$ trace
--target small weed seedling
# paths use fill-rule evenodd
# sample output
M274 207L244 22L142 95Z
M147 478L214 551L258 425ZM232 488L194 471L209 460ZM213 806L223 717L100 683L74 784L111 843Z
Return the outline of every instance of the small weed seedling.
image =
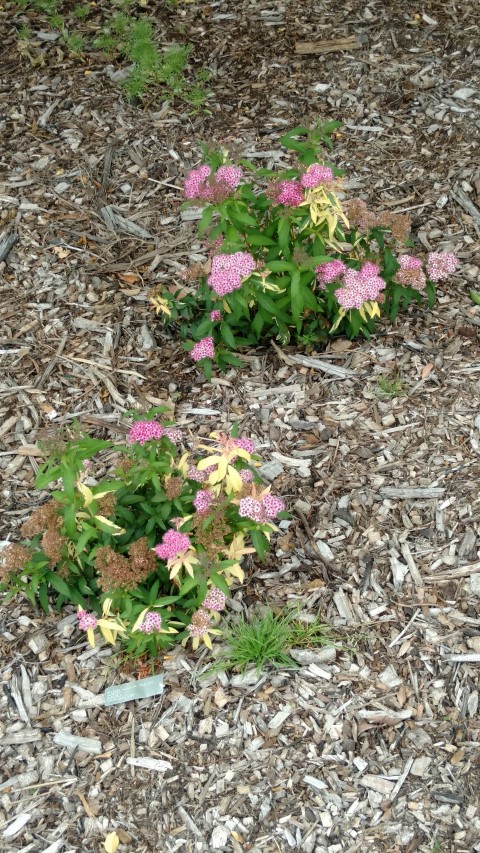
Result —
M45 19L50 28L61 33L61 42L71 56L82 57L90 50L97 50L115 59L125 59L131 63L131 72L122 85L129 99L134 102L138 101L155 85L160 86L165 100L179 100L191 107L194 113L203 108L208 95L204 85L210 74L205 69L193 74L189 65L192 47L188 45L173 46L161 51L156 47L154 21L145 15L138 17L131 13L134 8L132 0L114 0L112 13L98 20L101 13L95 4L79 3L71 9L61 0L9 0L15 14L27 15L31 13ZM78 29L86 19L94 19L98 35L92 41L89 30L81 33ZM27 23L19 24L19 39L25 41L30 37L30 29Z
M377 382L379 395L386 397L390 399L402 396L406 396L406 391L405 386L400 376L394 377L390 377L386 375L378 376Z

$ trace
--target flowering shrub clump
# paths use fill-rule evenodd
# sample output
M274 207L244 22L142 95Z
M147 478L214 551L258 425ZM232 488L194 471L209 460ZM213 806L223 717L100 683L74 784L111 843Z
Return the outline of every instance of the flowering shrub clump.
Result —
M215 432L206 440L182 449L182 431L157 421L157 408L131 426L125 446L81 436L54 449L36 477L39 490L53 485L52 499L36 510L22 528L24 542L11 544L1 553L0 584L6 600L21 592L48 611L53 593L57 609L70 602L78 606L77 623L93 647L98 631L112 645L119 641L126 653L133 656L152 655L176 642L211 645L211 637L220 633L218 626L233 584L243 581L242 559L249 553L265 556L276 519L285 509L283 500L270 494L270 488L264 488L255 470L258 463L252 439ZM118 468L110 475L96 480L97 454L115 447L119 455Z
M231 351L275 338L286 344L292 340L307 345L326 341L333 333L370 336L382 314L391 320L413 300L420 303L425 297L430 308L435 300L435 285L454 273L457 259L450 253L432 252L425 258L408 253L410 220L407 215L371 211L363 199L345 199L341 171L321 157L321 145L332 148L331 135L340 123L330 122L323 126L295 128L280 139L283 145L298 152L299 167L277 172L257 167L245 159L236 164L226 162L225 155L205 152L208 162L190 172L185 181L185 196L189 203L203 206L198 232L205 240L210 256L206 264L197 263L185 272L181 286L151 293L151 302L167 321L177 323L192 357L210 376L212 359L223 369L230 364L242 364Z

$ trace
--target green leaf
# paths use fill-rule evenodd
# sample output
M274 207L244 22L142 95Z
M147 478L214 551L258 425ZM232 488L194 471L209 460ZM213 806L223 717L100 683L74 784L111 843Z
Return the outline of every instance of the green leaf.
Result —
M215 586L225 594L229 597L230 595L230 590L228 585L224 578L216 572L210 572L210 578Z
M210 225L213 217L214 210L213 206L208 206L204 208L200 221L199 220L198 229L199 236L202 236L207 229Z
M400 286L394 285L393 290L390 306L389 313L389 318L392 322L397 317L399 309L401 299L402 295L402 290Z
M75 512L75 507L73 503L66 506L63 512L63 521L66 532L70 539L75 539L77 532Z
M179 592L178 598L183 597L189 593L193 589L198 586L198 582L195 578L187 577L183 581L180 587Z
M71 464L70 459L62 464L61 469L61 476L63 487L65 494L70 500L74 501L75 491L75 473L70 466Z
M75 554L80 555L92 537L97 535L97 530L89 526L86 526L78 538L75 547Z
M288 217L280 217L278 225L278 234L279 244L284 256L288 261L291 257L290 244L290 239L291 235L290 230L290 223Z
M48 598L48 588L46 583L44 583L39 587L38 594L38 599L41 606L45 613L48 614L50 609Z
M63 579L53 572L48 574L48 581L54 589L58 592L62 594L67 598L71 597L70 596L70 589L67 583Z
M246 239L250 246L263 246L267 247L270 246L275 245L275 241L258 231L246 231Z
M236 347L235 339L231 329L226 322L222 322L220 326L220 330L221 336L226 346L234 350Z
M149 592L149 603L152 604L154 603L159 590L160 580L158 579L156 580L155 580Z
M280 138L280 144L287 149L303 152L309 144L305 141L302 142L293 138L296 136L307 136L309 132L309 128L304 126L297 126L281 137Z
M261 333L264 327L265 323L263 316L261 311L258 311L253 319L251 326L257 338L260 338Z
M257 221L254 217L249 214L244 210L238 206L238 204L229 208L228 215L234 224L236 220L243 224L255 227L257 226Z
M295 271L296 267L295 263L287 261L280 261L274 260L268 261L267 259L266 265L271 272L283 272L287 271L290 272Z
M300 271L296 270L292 275L291 284L291 305L292 315L299 331L301 324L301 315L305 306L300 280Z
M174 603L179 600L180 596L167 596L151 602L158 607L162 607L167 606Z
M58 465L53 467L49 467L45 470L40 469L36 477L35 483L37 489L42 490L49 484L58 480L60 476L62 469L60 465Z
M258 530L251 530L250 535L252 542L253 546L258 554L260 560L264 559L265 555L268 551L269 545L268 541L265 535L262 531Z

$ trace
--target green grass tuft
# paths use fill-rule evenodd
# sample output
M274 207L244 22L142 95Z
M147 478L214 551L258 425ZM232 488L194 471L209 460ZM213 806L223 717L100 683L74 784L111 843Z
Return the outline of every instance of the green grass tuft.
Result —
M224 632L225 649L221 651L210 671L218 672L232 669L242 672L248 667L255 666L259 673L266 664L276 669L284 667L297 667L298 665L288 653L291 648L312 648L334 644L330 630L317 618L311 622L304 622L299 619L299 612L297 608L289 608L284 614L277 614L269 607L253 615L248 622L244 617L234 618Z

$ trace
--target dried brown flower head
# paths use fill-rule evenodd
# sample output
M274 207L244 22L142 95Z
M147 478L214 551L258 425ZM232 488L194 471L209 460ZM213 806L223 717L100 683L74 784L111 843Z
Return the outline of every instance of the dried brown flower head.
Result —
M98 583L103 590L111 592L117 589L133 589L153 572L158 564L154 553L150 551L146 538L143 537L130 545L128 557L116 552L109 546L103 546L96 552L95 561L95 567L98 574Z
M377 223L377 219L376 214L368 210L366 203L362 199L354 198L345 202L344 206L347 217L351 225L358 227L363 230L368 230Z
M98 506L100 514L108 518L109 516L114 515L115 511L116 503L115 492L110 492L98 500Z
M167 498L170 500L177 498L181 495L184 483L181 477L173 477L166 482L165 487Z
M20 572L31 557L31 551L26 547L15 543L11 543L1 552L0 567L0 582L7 581L10 572Z
M216 560L219 552L225 547L225 539L230 531L229 524L225 518L223 505L212 505L209 511L209 520L207 525L205 525L205 519L200 514L196 514L193 519L194 531L195 538L199 545L203 548L207 556Z
M153 550L149 547L147 538L143 537L130 545L129 549L129 553L135 572L138 573L139 579L144 579L157 568L157 558Z
M62 561L63 557L63 552L64 546L68 544L67 538L61 535L59 531L54 527L49 527L44 533L41 540L41 545L44 552L50 561L50 565L54 566Z
M59 504L54 500L50 500L39 507L21 527L21 534L27 538L30 538L44 531L48 528L58 526L60 519L58 515Z

